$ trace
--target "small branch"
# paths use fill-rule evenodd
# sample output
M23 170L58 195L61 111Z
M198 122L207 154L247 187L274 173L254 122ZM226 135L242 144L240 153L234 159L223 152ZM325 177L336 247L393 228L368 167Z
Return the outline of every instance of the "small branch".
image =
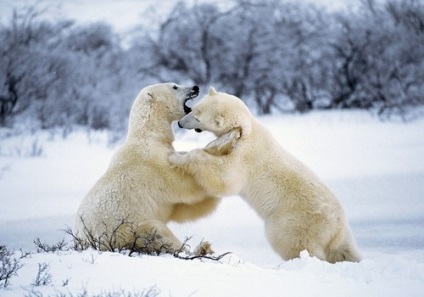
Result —
M174 254L174 257L180 259L187 260L202 259L206 259L215 261L219 261L220 260L227 255L233 253L231 252L227 252L218 256L211 256L201 255L185 256L181 256L178 254Z

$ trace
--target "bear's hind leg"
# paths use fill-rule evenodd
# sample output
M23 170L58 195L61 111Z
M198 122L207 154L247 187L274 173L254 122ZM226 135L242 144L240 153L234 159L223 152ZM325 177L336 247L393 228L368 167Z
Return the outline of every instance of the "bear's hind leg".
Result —
M311 257L315 257L321 260L326 261L326 255L322 247L318 246L301 244L300 242L294 242L286 241L282 242L270 241L271 245L276 253L279 254L282 259L287 261L292 259L299 258L302 251L306 250Z
M293 225L290 220L283 220L271 221L266 222L266 236L274 251L284 260L289 260L299 258L302 251L306 250L311 257L315 257L321 260L327 260L325 251L323 246L318 243L317 240L313 240L314 235L309 233L309 229L306 229L301 226Z
M183 248L183 244L172 232L164 223L158 220L147 220L141 226L137 228L137 235L139 238L137 246L143 249L153 249L152 253L172 253L179 250Z
M153 219L151 220L144 220L138 223L125 224L119 227L119 230L116 232L117 236L116 245L132 251L148 254L172 253L181 249L183 245L182 243L163 222Z
M341 262L345 261L352 262L360 262L362 258L355 244L348 242L344 242L337 247L329 248L327 251L327 261L331 263Z
M352 235L350 228L346 222L343 225L339 226L335 235L331 239L328 243L325 248L326 256L327 261L331 263L341 262L345 261L354 262L360 262L362 258Z

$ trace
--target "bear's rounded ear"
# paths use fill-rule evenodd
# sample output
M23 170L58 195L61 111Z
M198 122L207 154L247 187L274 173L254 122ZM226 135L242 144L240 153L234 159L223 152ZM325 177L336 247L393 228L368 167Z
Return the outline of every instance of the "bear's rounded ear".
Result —
M153 93L149 91L150 92L147 92L146 96L145 94L145 99L146 101L150 101L154 99Z
M208 95L212 96L217 94L217 92L214 87L210 86L208 91Z

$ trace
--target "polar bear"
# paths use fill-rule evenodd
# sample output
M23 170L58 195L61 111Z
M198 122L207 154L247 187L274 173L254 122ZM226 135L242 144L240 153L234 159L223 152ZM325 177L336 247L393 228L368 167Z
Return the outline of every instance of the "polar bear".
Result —
M172 83L150 85L142 89L134 101L130 112L128 134L125 142L114 155L107 170L94 185L83 200L78 209L75 223L74 232L78 238L82 238L85 246L100 245L101 249L109 250L111 244L119 248L142 246L146 236L153 236L157 239L153 248L159 251L178 251L182 246L181 242L166 225L170 221L183 222L197 219L211 213L217 206L220 200L207 194L191 176L171 167L168 161L169 156L174 150L172 145L174 136L171 124L185 115L191 109L186 105L187 101L197 96L199 91L197 86L191 87L183 86Z
M186 153L173 153L170 157L170 161L173 165L194 176L198 183L212 195L222 196L227 195L240 195L257 213L264 221L267 238L275 252L285 260L299 257L301 250L306 250L313 256L332 263L342 261L360 261L361 257L355 243L341 205L329 189L313 172L283 149L266 128L257 121L243 102L237 97L217 91L211 87L207 95L194 106L191 112L182 118L178 123L181 128L194 129L198 132L204 130L213 132L218 138L203 149L196 149Z

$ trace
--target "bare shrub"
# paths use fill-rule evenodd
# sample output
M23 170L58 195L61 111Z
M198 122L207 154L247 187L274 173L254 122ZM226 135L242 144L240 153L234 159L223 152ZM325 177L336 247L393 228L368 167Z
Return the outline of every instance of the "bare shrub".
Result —
M149 288L142 291L138 291L130 292L123 289L105 292L103 292L96 294L89 294L86 289L82 289L81 291L76 293L66 292L57 292L53 295L47 295L53 297L155 297L160 294L160 290L155 286ZM29 297L42 297L44 296L41 292L37 291L33 288L24 296Z
M40 238L35 238L34 241L33 241L37 248L37 252L39 253L42 252L49 252L64 251L69 249L69 248L65 240L66 239L61 239L61 240L54 244L50 245L44 242L41 242Z
M155 230L151 230L149 233L141 234L138 232L135 224L124 219L120 220L115 226L111 227L103 221L105 231L99 235L96 235L94 231L87 226L83 218L80 218L83 225L83 234L74 233L71 228L67 228L65 232L72 237L74 244L74 249L80 251L89 248L100 251L119 252L127 251L131 257L132 253L152 255L159 255L163 253L172 253L171 244L163 240L162 236ZM132 238L131 241L124 240L127 238ZM125 229L125 233L121 231Z
M15 276L18 276L17 271L23 267L23 263L22 265L19 260L28 255L23 253L20 258L14 256L14 252L10 251L4 246L0 244L0 288L7 288L10 284L10 279Z
M188 243L192 237L187 237L179 249L175 250L170 243L163 240L162 236L153 229L149 233L141 234L136 231L136 225L123 219L114 227L109 232L107 227L100 236L96 236L92 230L88 228L83 219L81 218L84 227L82 235L76 233L69 227L64 230L73 240L74 245L73 249L80 251L90 248L100 251L118 252L130 256L143 254L146 255L152 255L171 254L176 258L185 260L206 259L218 261L231 252L228 252L218 256L212 256L213 252L210 243L206 241L201 243L195 248L194 252L190 252L190 247ZM132 237L132 241L122 245L120 240L123 236L120 231L122 227L129 227Z
M38 269L36 277L33 283L31 284L34 286L44 286L49 285L52 281L52 276L50 272L50 268L48 264L46 263L38 263Z

